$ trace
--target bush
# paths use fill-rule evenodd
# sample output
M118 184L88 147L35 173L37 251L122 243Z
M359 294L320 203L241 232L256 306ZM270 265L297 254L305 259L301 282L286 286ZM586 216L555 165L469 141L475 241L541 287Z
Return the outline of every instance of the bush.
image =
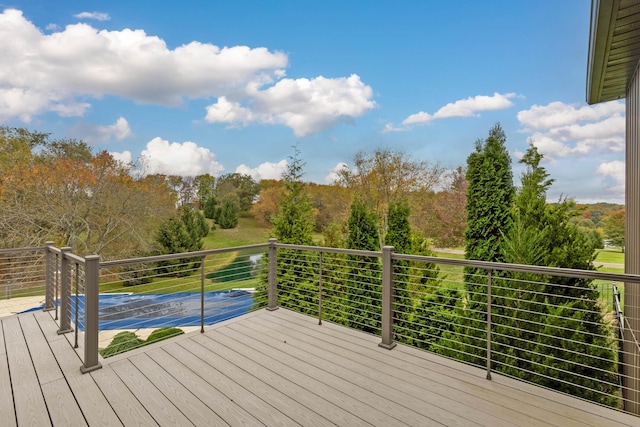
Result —
M172 327L163 327L153 331L146 340L143 340L137 336L134 332L124 331L116 334L111 342L106 348L99 350L100 355L105 358L106 358L138 348L142 346L147 345L180 335L185 333L184 331L178 328Z
M178 328L172 327L163 327L153 331L148 337L144 343L146 345L154 343L162 340L174 337L179 335L184 334L184 331Z
M145 341L139 338L135 333L128 331L124 331L117 334L106 348L99 351L100 355L105 358L113 356L139 347L144 345Z

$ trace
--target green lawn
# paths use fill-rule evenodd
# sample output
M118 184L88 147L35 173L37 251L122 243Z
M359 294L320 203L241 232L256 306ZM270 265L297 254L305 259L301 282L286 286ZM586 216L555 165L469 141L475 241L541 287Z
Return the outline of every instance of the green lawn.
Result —
M156 293L195 292L200 292L201 286L199 272L197 276L193 276L181 278L174 277L160 278L156 279L151 283L133 286L123 286L121 282L113 282L100 285L100 293L125 292L138 293L142 294L147 293L151 294ZM259 280L255 279L227 282L214 282L210 279L205 279L205 292L218 291L225 291L234 288L252 288L258 285Z
M624 264L624 253L619 249L598 249L597 251L596 262L602 262L613 263Z
M232 229L222 229L218 227L210 232L208 236L204 239L204 249L216 249L234 247L247 245L267 243L269 236L270 229L263 227L256 219L249 217L240 217L238 226Z

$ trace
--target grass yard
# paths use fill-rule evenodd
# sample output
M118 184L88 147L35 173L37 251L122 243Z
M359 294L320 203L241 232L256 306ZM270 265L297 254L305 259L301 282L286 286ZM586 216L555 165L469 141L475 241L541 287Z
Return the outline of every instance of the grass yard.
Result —
M270 229L262 226L256 219L249 217L239 217L238 226L232 229L222 229L218 227L210 232L208 236L204 239L204 249L217 249L256 244L268 243Z
M619 249L612 249L606 248L608 249L598 249L597 251L596 262L616 263L620 264L624 264L624 253Z
M145 294L188 292L200 292L201 288L200 274L180 278L176 277L165 277L154 279L151 283L132 286L123 286L121 281L100 284L100 293L127 292ZM252 288L258 285L259 279L255 278L248 280L221 282L214 282L209 279L205 279L205 292L230 290L234 288Z

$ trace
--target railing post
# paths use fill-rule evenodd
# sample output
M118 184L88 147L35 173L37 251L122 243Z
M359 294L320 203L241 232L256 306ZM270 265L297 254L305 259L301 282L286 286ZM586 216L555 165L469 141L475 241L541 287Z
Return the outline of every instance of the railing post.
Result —
M393 269L392 254L394 250L394 246L384 246L382 249L382 342L378 344L379 346L389 350L395 347L396 344L393 340Z
M59 334L63 334L74 331L71 325L71 297L72 291L71 287L72 283L71 276L71 263L65 255L73 249L69 247L63 247L61 250L60 261L61 259L61 277L60 284L61 288L60 299L60 329L56 332Z
M87 373L101 368L102 366L98 360L98 342L99 320L99 280L100 268L98 255L85 256L85 311L84 356L83 365L80 369L82 373Z
M487 279L487 344L487 349L486 366L487 372L486 379L491 380L491 341L492 317L491 313L492 305L492 269L489 269Z
M205 303L205 299L204 295L205 291L205 259L204 255L201 259L201 267L200 271L201 275L201 328L200 332L204 334L204 319Z
M277 250L276 245L277 239L273 238L269 238L268 261L268 304L266 309L269 311L273 311L278 309L277 302Z
M74 341L74 349L79 347L78 341L79 321L79 280L80 275L79 270L79 265L76 261L74 264L75 268L75 299L74 304L75 302L74 322L75 326Z
M318 285L319 289L318 296L318 325L322 325L322 276L323 272L322 267L322 252L319 252L319 281Z
M55 258L52 250L51 249L54 244L51 240L45 243L45 306L44 311L50 311L55 309L54 303L55 283L54 271L56 267L54 262Z

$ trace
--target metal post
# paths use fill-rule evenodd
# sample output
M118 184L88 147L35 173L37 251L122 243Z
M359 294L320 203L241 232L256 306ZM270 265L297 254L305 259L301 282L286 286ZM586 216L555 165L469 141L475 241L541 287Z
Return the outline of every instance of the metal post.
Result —
M486 366L487 372L486 379L491 380L491 337L492 319L491 315L492 301L492 271L493 270L489 269L487 279L487 349Z
M322 272L323 274L322 265L322 252L319 252L319 291L318 296L319 294L318 311L318 324L322 326Z
M79 327L78 328L79 321L78 323L79 317L79 288L78 290L79 282L79 265L76 261L75 266L75 316L74 323L75 327L74 348L79 348L78 339L78 333Z
M71 252L72 248L68 247L61 248L61 276L60 283L61 281L60 308L60 329L56 332L59 334L63 334L74 331L71 325L71 297L72 291L71 287L72 283L71 276L71 263L67 258L65 254Z
M393 269L392 254L394 250L394 246L384 246L382 249L383 254L382 255L382 342L378 344L379 346L389 350L395 347L396 344L393 340Z
M205 259L204 255L201 259L201 328L200 332L204 334L204 320L205 300L204 294L205 292Z
M82 373L87 373L101 368L102 366L98 360L98 343L99 321L99 280L100 264L98 255L85 256L85 323L84 346L84 356L83 365L80 369Z
M54 264L55 257L53 252L51 249L54 244L51 240L45 243L45 306L44 311L50 311L55 309L54 303L55 283L54 272L56 267Z
M54 297L55 319L57 322L59 318L59 301L60 279L60 261L61 253L55 253L54 262L55 269L54 272L54 290L55 288Z
M269 311L273 311L278 309L277 302L277 250L276 245L277 239L273 238L269 238L268 261L268 304L266 309Z

